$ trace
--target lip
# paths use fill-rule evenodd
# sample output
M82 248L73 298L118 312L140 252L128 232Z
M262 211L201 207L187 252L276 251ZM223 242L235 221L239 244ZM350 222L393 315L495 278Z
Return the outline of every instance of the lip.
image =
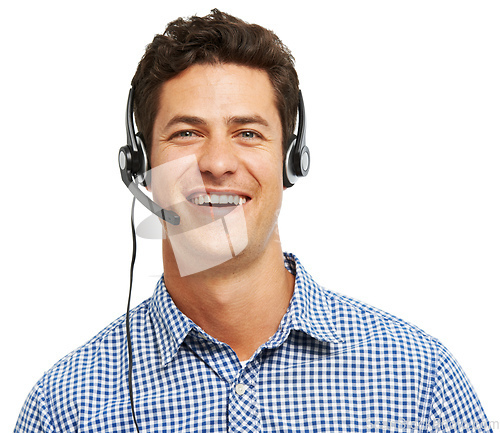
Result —
M228 206L219 206L206 205L204 206L198 205L190 201L187 201L187 207L185 210L197 220L197 224L203 225L225 217L241 208L242 209L247 205L248 201L244 204ZM198 221L198 218L202 219ZM182 220L182 214L181 217Z
M192 215L197 215L203 219L207 223L227 216L232 212L239 208L246 207L251 200L251 197L246 193L240 190L230 189L196 188L188 191L185 195L188 208L186 209L191 209ZM242 204L225 206L209 205L204 206L198 205L191 201L193 199L198 196L207 194L234 195L246 198L246 202Z
M247 193L239 190L221 189L200 188L198 189L191 190L184 194L188 202L198 196L203 195L209 195L213 194L222 195L237 195L246 198L247 202L253 198Z

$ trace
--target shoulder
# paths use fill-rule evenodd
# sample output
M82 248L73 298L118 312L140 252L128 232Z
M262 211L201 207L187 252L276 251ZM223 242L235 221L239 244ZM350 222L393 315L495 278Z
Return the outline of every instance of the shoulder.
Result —
M437 358L448 353L446 349L438 339L432 336L417 326L381 309L347 296L330 291L324 288L319 287L329 301L332 311L332 318L338 331L342 335L346 342L366 343L379 346L387 350L391 349L404 351L408 355L413 354L427 359L431 362L436 362Z
M122 393L122 391L113 387L120 387L123 381L115 379L124 375L124 367L127 361L126 317L123 315L112 322L86 343L62 358L48 370L44 374L35 385L28 396L20 413L15 432L56 431L76 431L79 411L84 407L92 404L102 394ZM133 332L140 332L149 326L149 318L150 300L146 300L130 312L130 321Z
M376 373L377 378L386 377L390 384L403 384L406 390L419 390L429 420L437 420L442 426L463 427L467 423L468 431L479 431L488 422L476 393L460 365L450 352L441 342L418 327L382 310L349 297L320 288L324 295L330 302L333 320L338 333L342 336L343 346L339 351L351 360L355 359L364 368L369 365L370 374Z
M338 340L345 349L350 348L362 350L366 350L370 348L384 352L391 350L403 351L406 355L419 356L433 363L438 352L445 350L439 341L418 327L385 311L345 295L331 291L319 285L305 269L297 257L292 254L285 253L285 267L296 276L295 292L294 296L298 307L300 319L314 325L309 327L321 327Z
M86 343L68 354L56 363L52 368L47 371L42 379L49 380L54 380L68 370L72 370L72 377L81 373L88 374L88 368L97 365L105 359L106 367L111 367L113 361L122 356L120 353L126 343L126 315L124 314L112 322ZM131 324L134 324L134 329L142 329L148 318L150 300L148 299L130 311L129 315Z

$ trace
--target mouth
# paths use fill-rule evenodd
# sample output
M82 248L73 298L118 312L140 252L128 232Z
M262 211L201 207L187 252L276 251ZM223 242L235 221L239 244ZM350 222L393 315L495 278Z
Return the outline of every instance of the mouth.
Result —
M245 204L250 198L246 196L237 194L232 194L228 193L224 194L219 193L199 194L190 194L190 196L186 199L193 204L198 206L215 207L234 207Z

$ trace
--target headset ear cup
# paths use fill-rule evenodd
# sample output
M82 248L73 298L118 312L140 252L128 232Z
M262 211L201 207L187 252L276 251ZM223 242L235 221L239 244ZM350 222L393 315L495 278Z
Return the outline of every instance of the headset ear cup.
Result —
M138 155L140 159L140 167L137 173L137 179L140 184L145 187L151 184L150 180L151 176L149 163L146 150L144 137L140 132L136 134L136 141L138 148Z
M307 146L303 145L305 146L298 152L296 151L294 155L294 170L297 176L305 177L308 174L310 166L310 152Z
M297 142L297 137L293 134L291 139L290 139L286 154L283 161L283 185L287 188L291 187L297 182L297 177L295 173L294 166L293 157L296 151L295 149Z

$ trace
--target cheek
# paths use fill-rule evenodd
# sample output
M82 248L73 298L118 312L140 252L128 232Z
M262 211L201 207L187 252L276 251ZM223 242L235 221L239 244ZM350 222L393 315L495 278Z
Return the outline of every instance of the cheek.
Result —
M187 147L161 146L153 146L153 148L151 151L150 162L152 167L158 166L165 163L174 161L191 155L195 153L191 148Z
M183 191L189 190L203 185L202 177L198 165L196 157L193 153L183 156L177 155L172 159L163 158L155 160L156 163L151 170L151 178L150 190L152 191L154 200L164 208L169 208L185 201Z
M270 150L254 149L254 150L245 154L240 156L248 171L257 179L261 180L266 183L275 182L282 183L283 170L281 150L280 152Z
M251 175L257 182L259 186L260 201L264 212L268 212L272 213L279 212L281 206L283 191L283 176L281 159L278 157L275 158L267 159L262 158L253 164L248 164L247 167Z

